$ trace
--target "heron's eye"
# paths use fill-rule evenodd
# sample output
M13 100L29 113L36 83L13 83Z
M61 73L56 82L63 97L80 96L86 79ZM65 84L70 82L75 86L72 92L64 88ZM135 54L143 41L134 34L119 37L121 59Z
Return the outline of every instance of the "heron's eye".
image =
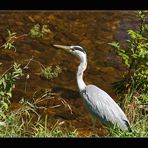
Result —
M72 51L74 51L74 48L71 48Z

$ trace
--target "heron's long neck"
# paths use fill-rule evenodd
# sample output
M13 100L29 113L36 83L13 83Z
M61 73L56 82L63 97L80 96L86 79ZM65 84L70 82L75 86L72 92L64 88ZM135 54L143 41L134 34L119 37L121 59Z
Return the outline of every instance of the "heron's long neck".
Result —
M80 92L85 89L86 85L83 80L83 73L85 70L87 66L87 62L86 55L84 57L83 55L80 59L80 65L78 66L77 77L77 82Z

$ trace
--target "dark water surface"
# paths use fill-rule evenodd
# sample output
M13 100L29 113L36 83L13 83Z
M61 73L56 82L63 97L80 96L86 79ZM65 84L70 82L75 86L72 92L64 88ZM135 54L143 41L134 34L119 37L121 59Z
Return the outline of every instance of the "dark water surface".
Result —
M21 79L17 81L16 86L13 92L13 96L12 100L14 109L18 105L18 101L23 97L30 99L32 99L35 93L41 97L44 93L45 90L51 90L52 93L55 93L52 99L46 100L44 104L48 109L40 113L49 115L49 126L57 122L57 120L65 122L62 126L71 129L77 129L83 137L91 134L91 125L92 127L91 119L87 111L79 94L76 82L76 72L79 61L78 59L64 52L64 51L53 48L52 44L73 45L79 45L85 48L88 59L88 66L84 74L84 79L87 84L94 84L106 91L118 102L118 98L113 91L111 84L120 78L125 70L114 50L108 43L115 41L121 41L128 38L126 30L130 28L135 28L137 23L134 19L132 11L38 11L34 12L28 11L18 11L20 12L10 11L6 12L2 11L0 13L0 46L5 42L7 35L7 29L17 33L16 35L27 34L34 25L38 23L42 25L48 25L51 31L49 34L42 38L35 38L27 37L16 42L15 45L17 51L15 52L11 50L3 50L0 54L0 73L2 73L9 68L14 61L25 66L32 57L35 61L30 63L28 69L24 69L25 74ZM46 66L53 65L60 65L62 72L58 77L52 80L47 80L40 77L39 74L41 71L39 62ZM105 135L106 131L98 121L96 128L96 132L100 135ZM71 114L70 109L61 103L61 99L64 99L71 107L73 114ZM26 78L27 74L30 76L26 84ZM52 108L52 106L58 105L62 105L56 108ZM25 84L26 86L26 93L25 90Z

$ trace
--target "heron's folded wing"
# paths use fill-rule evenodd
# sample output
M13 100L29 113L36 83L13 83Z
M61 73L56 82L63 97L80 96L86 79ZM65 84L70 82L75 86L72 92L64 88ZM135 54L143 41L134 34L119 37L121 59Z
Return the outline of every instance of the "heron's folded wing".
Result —
M123 123L126 121L128 122L128 121L124 113L115 101L104 91L100 89L94 85L88 85L86 88L84 94L83 92L84 101L88 109L92 114L98 118L103 122L106 124L113 124L118 123L124 127L127 126Z

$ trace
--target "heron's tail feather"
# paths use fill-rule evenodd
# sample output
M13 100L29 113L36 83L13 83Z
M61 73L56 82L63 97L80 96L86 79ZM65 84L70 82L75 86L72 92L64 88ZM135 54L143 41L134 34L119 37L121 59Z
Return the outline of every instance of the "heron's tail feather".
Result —
M128 121L126 120L124 120L125 123L127 127L129 132L133 132L132 131L131 127Z

